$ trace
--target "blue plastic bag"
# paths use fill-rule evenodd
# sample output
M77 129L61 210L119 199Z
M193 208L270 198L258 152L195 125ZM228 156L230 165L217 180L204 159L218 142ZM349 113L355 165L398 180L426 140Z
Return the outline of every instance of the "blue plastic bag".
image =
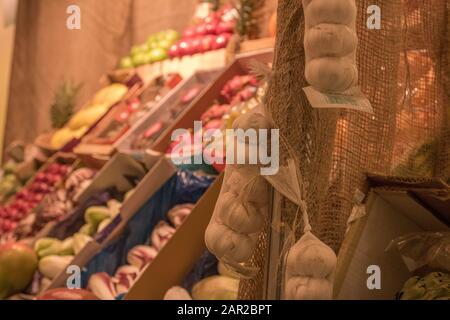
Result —
M188 171L180 170L165 183L142 207L133 217L129 222L120 237L94 257L83 271L82 276L82 286L86 287L90 276L98 272L105 272L113 276L118 268L127 264L127 255L130 250L139 245L147 244L153 230L160 221L168 221L166 215L168 211L177 205L188 203L196 203L207 190L214 181L216 177L199 175Z

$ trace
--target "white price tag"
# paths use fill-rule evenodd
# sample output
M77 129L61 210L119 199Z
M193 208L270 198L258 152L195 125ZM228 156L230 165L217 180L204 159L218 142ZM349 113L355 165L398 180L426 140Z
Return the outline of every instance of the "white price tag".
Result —
M351 109L368 113L373 114L373 109L370 102L364 95L361 91L359 87L355 87L341 94L324 93L320 92L310 86L303 89L310 103L313 108L340 108Z

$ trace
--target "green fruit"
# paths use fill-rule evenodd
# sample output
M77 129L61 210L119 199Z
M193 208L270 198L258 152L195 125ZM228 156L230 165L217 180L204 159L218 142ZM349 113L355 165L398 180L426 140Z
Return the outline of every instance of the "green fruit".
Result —
M85 221L89 224L95 227L95 231L96 231L99 224L104 220L110 218L110 213L109 208L105 207L98 206L94 206L87 209L85 213Z
M159 41L157 40L150 40L147 42L147 46L149 50L150 51L156 48L158 48Z
M180 33L175 30L169 29L164 32L164 39L169 41L173 43L177 41L181 38Z
M146 64L147 62L147 58L145 53L141 53L137 54L132 57L132 61L134 66L141 66Z
M145 64L151 64L153 62L151 53L150 52L146 52L148 53L145 53Z
M61 244L59 251L58 250L57 255L62 256L67 256L74 255L74 241L72 237L65 239Z
M167 50L165 50L161 48L156 48L158 49L153 49L150 54L151 54L151 58L153 62L156 62L164 60L168 58L168 55Z
M170 41L165 39L161 39L163 40L160 40L158 44L157 44L159 48L161 48L167 50L172 46L173 42Z
M3 169L5 173L6 174L13 174L15 171L17 167L17 164L13 161L8 161L8 162L4 164Z
M127 56L127 57L122 58L119 64L119 68L124 69L129 69L134 67L133 61L131 57Z
M79 234L90 236L93 236L96 232L96 226L94 226L91 224L86 224L79 230Z
M30 248L21 244L15 243L10 243L0 246L0 300L4 299L10 296L21 292L26 289L32 280L38 265L38 260L34 251Z
M141 53L142 53L141 47L139 46L133 46L131 50L131 56L133 57Z

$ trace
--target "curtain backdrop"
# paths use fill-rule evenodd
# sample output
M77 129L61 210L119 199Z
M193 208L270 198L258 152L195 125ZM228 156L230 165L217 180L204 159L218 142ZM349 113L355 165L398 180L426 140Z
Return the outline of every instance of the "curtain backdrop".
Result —
M64 79L83 84L77 104L81 105L88 100L91 95L103 85L102 76L114 68L121 56L126 55L132 44L144 41L149 33L170 27L180 30L187 26L194 10L195 0L44 0L20 0L17 19L17 28L9 104L5 136L5 145L14 140L33 141L37 135L50 129L49 109L56 88ZM70 30L66 29L67 7L74 4L81 8L81 30Z

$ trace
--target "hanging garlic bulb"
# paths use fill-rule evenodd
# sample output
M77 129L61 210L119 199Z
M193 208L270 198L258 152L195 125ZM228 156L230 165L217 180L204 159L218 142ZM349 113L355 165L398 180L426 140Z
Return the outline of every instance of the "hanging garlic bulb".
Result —
M356 52L358 40L356 32L356 22L357 8L354 0L303 0L303 5L305 17L305 33L304 42L306 62L305 71L306 80L318 91L336 93L343 92L357 85L358 79L358 71L356 61Z
M333 250L312 234L306 209L306 204L302 201L300 206L303 213L305 227L304 231L305 233L302 237L295 245L291 247L287 256L284 294L284 298L288 300L328 300L332 299L334 278L337 261L337 257Z
M269 184L260 175L260 165L240 164L238 165L227 165L225 172L224 183L211 220L205 234L205 241L208 248L217 258L237 272L247 276L253 271L243 265L250 261L257 247L258 239L267 219L266 212L269 202ZM261 115L254 113L247 113L235 121L232 128L245 130L252 129L269 129L268 121ZM241 141L246 150L250 150L249 146L246 141Z

